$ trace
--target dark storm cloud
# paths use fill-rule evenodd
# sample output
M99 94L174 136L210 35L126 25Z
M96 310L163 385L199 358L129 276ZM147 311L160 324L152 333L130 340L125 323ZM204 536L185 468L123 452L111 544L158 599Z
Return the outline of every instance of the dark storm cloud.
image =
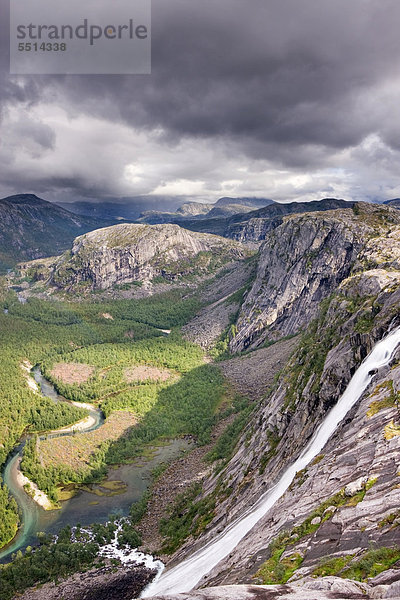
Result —
M152 51L152 76L61 76L23 77L13 80L3 74L0 83L4 104L25 107L52 101L72 115L88 116L129 126L140 132L157 131L157 143L167 149L176 147L182 140L207 140L211 145L223 142L246 161L264 159L281 168L298 170L334 166L330 161L336 154L359 146L370 135L378 136L382 143L379 152L390 155L391 149L398 149L400 136L398 123L400 51L400 1L394 0L250 0L153 0ZM75 178L75 172L73 168L54 183ZM361 148L354 159L360 161L372 154ZM87 177L76 176L77 184L88 190ZM196 178L195 164L190 177ZM49 132L49 143L56 138Z
M82 101L88 109L95 110L104 116L110 114L137 125L149 127L160 126L170 135L209 136L227 135L285 144L321 144L340 148L356 144L379 124L380 112L373 118L364 111L359 98L369 90L379 95L379 85L393 75L398 76L400 60L400 37L397 32L400 21L400 3L396 0L377 1L359 0L302 0L250 1L218 0L158 2L153 2L153 73L151 77L120 78L74 78L68 81L67 95L75 104Z

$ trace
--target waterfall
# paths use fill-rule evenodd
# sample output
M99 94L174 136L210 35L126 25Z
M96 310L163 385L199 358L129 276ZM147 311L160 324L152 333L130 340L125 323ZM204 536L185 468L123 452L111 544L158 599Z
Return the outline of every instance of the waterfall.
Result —
M318 427L297 460L287 468L277 483L261 496L259 500L243 515L231 524L214 539L172 569L163 571L142 593L141 598L148 598L156 595L188 592L223 559L230 553L244 537L284 494L292 482L297 472L305 468L321 451L342 420L360 398L370 383L375 370L388 365L397 347L400 343L400 327L389 334L377 344L356 371L343 394Z

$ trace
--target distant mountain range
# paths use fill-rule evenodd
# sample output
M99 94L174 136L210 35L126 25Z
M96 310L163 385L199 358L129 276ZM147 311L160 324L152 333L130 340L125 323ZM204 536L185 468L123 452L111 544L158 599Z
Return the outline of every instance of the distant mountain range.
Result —
M50 202L43 200L32 194L20 194L0 199L0 273L12 267L19 261L33 259L58 254L70 247L74 238L94 229L117 223L112 219L106 220L94 217L78 216Z
M135 197L114 199L110 198L100 201L77 201L69 203L65 202L57 202L58 205L67 210L76 214L104 219L120 221L121 220L133 221L138 219L144 211L152 210L157 211L175 211L180 204L180 200L175 197L155 196L137 196Z
M306 202L278 203L266 198L253 198L243 197L237 198L223 197L213 204L205 204L197 202L186 202L176 209L176 200L162 198L163 206L172 206L175 212L164 212L153 210L143 212L143 207L148 207L151 201L157 207L161 200L140 197L119 202L104 202L96 203L82 202L60 205L43 200L32 194L19 194L0 200L0 274L20 261L58 255L70 247L76 237L93 230L116 224L122 220L147 224L161 224L166 223L177 224L184 228L195 232L215 234L242 242L259 244L270 230L280 225L286 215L297 213L316 212L349 207L354 203L329 197L319 201ZM400 208L400 198L394 198L383 203L395 208ZM80 211L86 211L91 214L76 214Z
M222 197L217 202L208 204L192 201L186 201L180 204L176 197L152 196L140 196L131 198L121 198L117 200L108 200L96 202L80 201L70 203L62 202L56 204L73 213L97 218L133 221L149 224L169 223L188 218L207 218L226 217L234 214L247 212L270 204L273 200L262 198L254 198L242 197L238 198Z
M258 209L225 217L209 217L201 219L195 218L183 220L184 222L175 219L174 223L180 224L187 229L194 231L211 233L244 242L259 242L263 240L268 232L282 223L284 217L290 214L312 212L317 212L351 207L354 203L340 199L330 198L326 198L321 200L308 202L277 203L270 201L268 205Z
M258 198L240 197L236 198L226 197L222 197L213 204L204 204L196 202L188 202L181 205L176 212L164 212L151 210L144 211L141 215L138 221L142 223L151 224L172 223L179 224L188 219L193 219L197 220L223 218L227 218L233 215L247 213L260 208L273 204L272 200L265 198Z
M268 218L282 214L290 214L294 212L307 212L317 206L315 201L311 203L305 202L278 203L268 198L234 197L222 197L214 203L204 203L192 201L186 201L179 205L179 200L175 197L153 196L138 196L131 198L121 198L96 202L80 201L70 203L58 202L57 204L66 210L75 214L119 222L120 221L136 222L148 224L160 224L167 223L180 224L195 231L211 232L223 235L226 228L237 221L234 217L238 215L246 215L245 220L249 218ZM389 205L400 209L400 199L396 198L384 202L380 201L375 203ZM280 207L269 211L264 216L261 212L258 216L252 213L268 206ZM232 221L226 222L232 217Z
M393 198L395 199L391 199L384 202L383 204L388 205L393 208L400 208L400 198Z

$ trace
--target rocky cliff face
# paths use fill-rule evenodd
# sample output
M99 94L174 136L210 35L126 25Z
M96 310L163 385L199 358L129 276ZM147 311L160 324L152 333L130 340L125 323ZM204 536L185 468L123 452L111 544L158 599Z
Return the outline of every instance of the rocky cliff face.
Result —
M378 340L392 328L400 325L400 223L393 211L360 205L356 210L335 215L325 214L289 219L282 227L281 235L268 239L261 253L259 280L254 283L257 294L242 307L241 319L255 320L254 299L274 308L282 295L286 300L279 315L272 320L270 330L282 333L281 323L304 328L297 350L284 368L274 387L254 404L254 411L231 460L203 482L203 498L213 496L216 501L212 520L200 538L190 540L172 558L172 563L180 561L213 538L237 518L276 482L286 467L295 460L327 413L344 391L357 367ZM400 438L400 348L391 365L376 373L371 385L339 426L320 454L295 479L289 489L228 556L217 565L198 585L206 588L192 598L224 598L225 584L246 584L252 588L236 587L237 597L294 598L355 597L357 586L362 597L398 597L400 574L400 485L399 474ZM246 364L252 356L240 358L243 370L248 371ZM260 280L268 268L268 276L264 288ZM253 584L273 584L273 588L257 588ZM312 300L316 295L322 303L314 308ZM273 285L279 285L281 294L273 295ZM272 269L278 269L282 277L275 278ZM369 579L364 583L347 581L354 579ZM300 281L297 295L292 292ZM288 266L287 272L282 267L285 260ZM342 583L336 581L337 576L344 578ZM298 230L296 248L293 241ZM309 255L315 249L319 255Z
M76 239L70 252L65 253L53 267L52 281L57 287L66 288L80 284L86 285L93 289L107 289L115 285L150 281L159 276L167 281L174 281L187 276L208 274L227 262L244 259L249 253L241 244L210 235L192 233L176 225L157 225L153 226L133 224L122 224L89 233Z
M239 393L246 394L252 378L267 378L266 354L274 352L277 363L282 355L282 345L288 345L279 378L273 383L250 387L253 410L230 460L217 463L217 469L199 468L204 490L195 501L212 498L212 511L194 516L207 524L199 537L191 538L171 557L171 564L181 561L215 537L274 485L288 465L297 458L312 435L346 388L357 367L374 346L390 329L400 325L400 213L389 208L360 204L344 210L287 217L276 229L270 232L260 250L256 277L240 311L236 334L231 341L232 350L251 349L302 330L296 339L284 340L223 363L221 368ZM296 477L290 488L226 558L198 584L206 589L165 599L291 598L296 599L350 598L386 598L399 596L400 566L400 412L400 352L398 348L391 365L374 374L373 383L341 423L320 454ZM208 235L194 234L175 226L122 225L77 238L72 251L57 262L53 277L65 286L87 281L94 288L159 276L172 279L209 269L211 257L219 264L246 256L242 245ZM227 322L220 309L227 297L250 276L244 264L242 276L232 279L231 274L219 279L218 296L209 295L209 312L200 313L189 331L196 340L216 313L222 324ZM294 353L286 363L286 355L294 348Z
M352 209L308 214L301 216L287 217L284 223L269 233L261 248L256 278L243 306L237 324L237 333L230 343L231 352L236 352L252 347L257 347L265 342L296 333L314 317L322 300L328 297L351 272L355 272L361 263L369 260L368 252L375 257L375 264L382 264L385 243L388 248L389 260L393 261L393 244L385 241L391 226L400 223L398 212L365 204L359 205L356 212ZM376 248L371 240L378 235Z

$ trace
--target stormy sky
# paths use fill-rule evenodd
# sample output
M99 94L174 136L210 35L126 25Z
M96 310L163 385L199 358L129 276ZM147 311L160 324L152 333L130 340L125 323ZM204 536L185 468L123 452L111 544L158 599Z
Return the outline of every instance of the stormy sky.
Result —
M0 102L0 195L30 191L50 200L92 200L149 195L208 201L223 196L263 196L279 201L310 200L328 196L362 200L400 197L400 0L152 0L152 75L116 76L9 76L7 0L1 0Z

